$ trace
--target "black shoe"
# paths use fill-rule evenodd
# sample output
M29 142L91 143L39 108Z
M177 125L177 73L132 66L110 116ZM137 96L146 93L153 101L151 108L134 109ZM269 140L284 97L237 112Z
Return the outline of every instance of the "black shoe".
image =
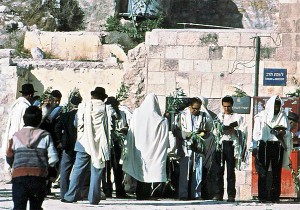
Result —
M280 203L280 200L278 199L272 199L272 201L271 199L272 203Z
M61 199L61 202L68 203L74 203L72 201L64 200L66 199Z
M231 197L229 197L227 201L228 202L235 202L235 198Z
M261 199L260 198L259 203L267 203L267 200L263 199Z
M183 201L187 201L189 199L186 197L180 197L179 200Z
M124 198L122 199L130 198L130 196L125 193L126 194L116 194L116 198Z
M211 199L213 200L218 201L223 201L223 198L220 196L215 196Z

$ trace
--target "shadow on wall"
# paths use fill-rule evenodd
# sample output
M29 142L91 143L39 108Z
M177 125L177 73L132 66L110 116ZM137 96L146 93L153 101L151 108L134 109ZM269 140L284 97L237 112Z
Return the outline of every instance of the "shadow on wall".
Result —
M34 96L40 96L44 93L45 89L44 85L39 81L41 80L39 80L31 73L29 73L30 83L32 83L34 87L34 89L38 92L35 92Z
M210 25L214 25L230 27L239 28L243 28L242 20L243 16L238 10L237 5L231 0L200 0L196 1L192 0L173 0L171 2L169 11L167 11L167 20L172 27L178 28L182 28L182 26L176 24L179 23L189 23ZM199 26L196 28L204 28Z

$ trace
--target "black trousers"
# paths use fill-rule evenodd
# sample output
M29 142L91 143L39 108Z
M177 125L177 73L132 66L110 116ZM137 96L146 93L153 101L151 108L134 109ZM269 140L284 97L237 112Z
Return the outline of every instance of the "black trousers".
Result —
M216 154L216 160L218 164L219 167L214 171L218 174L216 174L216 185L218 186L216 190L216 195L219 197L223 198L224 192L224 176L225 164L226 162L227 172L227 190L228 198L235 198L236 194L235 184L236 180L235 171L235 164L234 149L233 142L231 141L223 141L222 146L222 151L217 151Z
M261 141L259 145L258 154L259 161L267 172L271 163L272 173L272 182L270 194L270 199L274 201L279 200L280 195L281 191L281 174L283 155L283 148L278 141L267 141L267 144L263 141ZM260 200L268 200L267 177L268 179L267 174L259 174L258 179L258 196Z
M46 195L46 179L41 177L29 176L22 176L24 177L19 177L13 178L12 183L12 194L14 205L14 206L13 210L25 210L27 205L28 200L30 203L30 210L42 210L42 204Z
M120 162L122 149L119 143L117 142L114 143L114 148L112 148L111 155L111 160L106 162L106 185L104 190L107 195L111 195L112 191L111 172L111 168L113 169L115 186L116 190L116 196L123 196L126 194L125 191L123 183L123 178L124 178L123 174L122 165L118 163Z

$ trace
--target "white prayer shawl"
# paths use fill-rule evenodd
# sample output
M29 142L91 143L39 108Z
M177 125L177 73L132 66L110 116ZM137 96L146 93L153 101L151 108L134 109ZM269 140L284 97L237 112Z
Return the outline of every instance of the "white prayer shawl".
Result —
M91 156L92 165L96 168L105 168L105 161L110 159L110 147L107 124L107 120L106 107L104 102L100 100L93 99L89 102L79 104L77 115L78 115L78 140L82 145L87 153Z
M120 105L119 108L120 111L124 113L125 113L126 117L127 125L129 126L130 125L130 121L132 117L132 113L130 109L126 106L122 105Z
M2 151L5 155L8 144L8 140L12 138L15 132L19 131L24 125L23 116L25 112L26 109L31 105L29 101L25 98L23 97L19 97L13 104L10 109L8 121L2 145Z
M157 182L166 182L167 178L166 171L167 149L169 147L168 138L168 124L167 119L162 118L156 94L150 93L146 97L141 106L134 111L133 115L127 136L127 153L124 158L123 163L123 171L125 172L139 181L148 183Z
M211 120L213 119L207 108L208 104L208 99L202 96L199 96L200 100L202 101L201 110L201 111L205 113L207 117Z
M195 132L199 129L200 125L203 120L202 121L204 114L207 118L206 119L206 123L208 123L208 120L210 115L206 115L206 113L202 112L201 110L197 118L196 124L193 127L192 122L192 115L189 107L187 107L181 112L180 116L181 124L181 130L185 132L190 132L194 131ZM192 128L195 127L195 129Z
M264 110L257 114L254 118L253 139L255 141L257 141L262 140L266 142L270 139L276 140L277 138L272 134L271 133L271 129L275 126L280 125L287 128L286 133L284 136L284 140L287 146L287 151L284 152L283 159L283 166L284 168L288 168L290 154L293 146L290 131L290 124L289 124L287 116L282 107L281 108L279 112L275 117L274 114L274 107L275 101L278 96L276 95L270 98L267 102ZM281 105L283 105L283 103L281 100Z

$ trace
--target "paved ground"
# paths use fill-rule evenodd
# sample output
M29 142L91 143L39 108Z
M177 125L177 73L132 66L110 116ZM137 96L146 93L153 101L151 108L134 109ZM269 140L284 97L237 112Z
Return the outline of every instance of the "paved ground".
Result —
M204 210L208 209L212 210L219 209L226 210L230 209L241 210L300 210L300 203L292 201L285 200L278 204L273 204L269 203L265 204L261 204L254 201L238 201L234 203L221 202L211 201L180 201L172 199L166 199L146 201L137 201L133 198L129 199L116 199L114 198L101 201L98 205L89 205L87 201L80 201L76 203L62 203L59 199L59 188L54 190L56 196L51 197L46 199L43 204L44 210L90 210L94 209L109 210L113 210L120 209L131 210L135 209L140 210L182 210L195 209ZM12 209L13 205L11 194L11 185L0 183L0 209Z

